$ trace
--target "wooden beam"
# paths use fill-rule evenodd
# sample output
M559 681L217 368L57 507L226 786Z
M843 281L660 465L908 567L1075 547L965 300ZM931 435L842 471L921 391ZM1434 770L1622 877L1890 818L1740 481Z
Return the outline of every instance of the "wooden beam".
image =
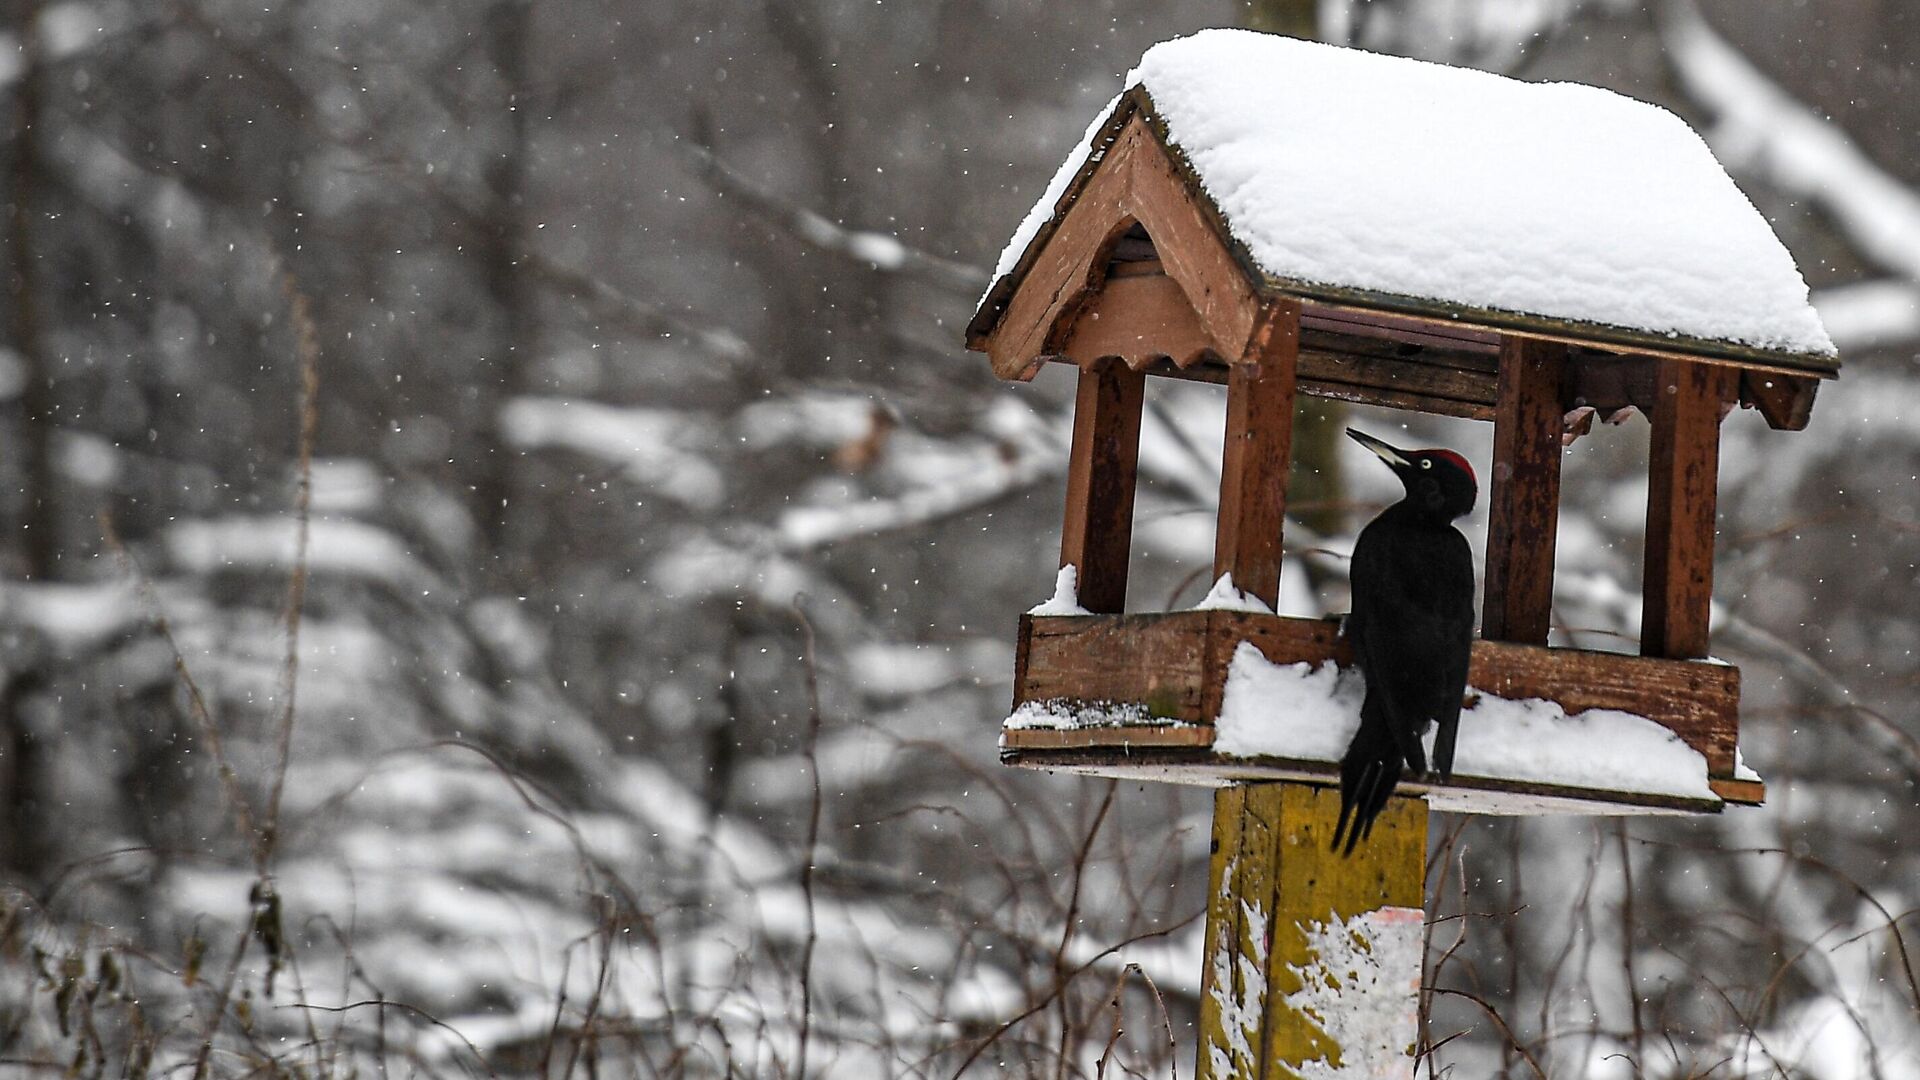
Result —
M1427 805L1418 799L1395 797L1374 824L1371 836L1347 859L1329 850L1340 804L1337 792L1326 788L1287 783L1255 783L1226 787L1215 795L1198 1067L1199 1080L1300 1075L1311 1065L1366 1076L1413 1075L1424 920L1422 908L1427 826ZM1345 1007L1403 1012L1390 1046L1340 1045L1325 1020L1287 999L1303 991L1326 1002L1345 996Z
M1773 430L1803 431L1809 422L1819 383L1815 378L1800 378L1756 371L1743 372L1741 383L1741 404L1757 408Z
M1257 334L1263 311L1272 300L1263 301L1246 267L1236 255L1228 227L1195 178L1168 149L1160 129L1143 115L1132 122L1132 129L1142 132L1142 145L1130 162L1128 211L1149 235L1167 274L1180 284L1201 324L1223 355L1231 356L1233 347Z
M1145 376L1112 359L1098 360L1081 369L1078 381L1068 475L1060 564L1077 566L1079 603L1092 613L1116 613L1124 611Z
M1212 344L1186 295L1174 279L1164 274L1115 273L1108 277L1099 292L1080 308L1060 353L1079 364L1109 356L1118 356L1137 371L1158 357L1168 357L1179 367L1190 366L1212 352Z
M1024 617L1016 701L1085 702L1110 710L1114 704L1132 704L1154 719L1210 724L1217 718L1232 655L1242 642L1255 647L1269 662L1353 665L1351 649L1335 621L1213 610L1088 617ZM1739 668L1725 664L1668 660L1622 654L1481 640L1473 643L1468 692L1491 693L1510 700L1536 698L1556 702L1570 715L1593 709L1616 710L1646 717L1666 727L1705 757L1709 776L1733 777L1740 681Z
M1023 655L1017 660L1021 677L1014 689L1015 704L1031 701L1107 701L1138 706L1150 717L1193 722L1203 720L1209 621L1207 612L1133 614L1098 618L1026 616L1021 617Z
M1568 348L1563 344L1510 335L1503 342L1488 502L1489 518L1481 636L1493 640L1546 645L1550 624L1559 496Z
M1054 223L1042 231L1016 271L1017 284L996 317L982 321L1000 301L1001 285L969 327L969 348L986 350L1000 378L1029 379L1047 357L1065 353L1083 308L1098 295L1106 280L1107 258L1115 240L1136 221L1150 234L1167 275L1184 291L1189 309L1209 340L1226 353L1249 336L1261 308L1252 283L1231 252L1217 222L1204 213L1154 130L1137 114L1124 123L1092 173L1084 179Z
M1737 399L1739 371L1716 365L1664 360L1658 366L1649 467L1649 496L1646 528L1641 643L1642 655L1672 658L1700 658L1708 655L1715 532L1720 420Z
M1022 750L1082 749L1091 747L1116 748L1129 753L1134 748L1207 748L1213 743L1214 731L1210 725L1139 724L1092 728L1019 728L1002 731L1002 747Z
M1277 608L1282 545L1281 538L1290 457L1299 341L1299 305L1283 297L1264 306L1239 362L1230 367L1214 576L1231 573L1237 588Z
M1216 789L1236 783L1305 783L1336 789L1340 781L1338 762L1219 755L1204 747L1131 742L1133 729L1109 729L1108 742L1074 746L1027 747L1024 742L1033 732L1006 731L1001 734L1000 762L1010 767L1121 780L1128 783L1155 782ZM1765 799L1763 782L1707 780L1713 794L1694 797L1455 775L1445 784L1403 778L1396 791L1399 795L1425 799L1432 811L1517 817L1544 814L1627 816L1688 816L1722 813L1726 804L1761 805Z
M1038 249L1029 253L1019 289L1012 294L990 335L969 343L988 352L995 374L1004 379L1028 380L1048 355L1057 354L1079 308L1100 288L1104 275L1106 253L1129 217L1126 207L1132 158L1151 140L1135 118L1108 149L1101 168L1094 172Z

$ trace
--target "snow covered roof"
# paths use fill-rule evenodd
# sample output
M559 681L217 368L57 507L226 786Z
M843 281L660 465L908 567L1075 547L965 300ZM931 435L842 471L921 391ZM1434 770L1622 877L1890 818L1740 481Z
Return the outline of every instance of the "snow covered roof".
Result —
M1209 30L1151 47L1127 80L1129 89L1096 119L1003 251L972 332L991 332L1025 273L1127 119L1144 115L1257 288L1347 304L1430 315L1498 328L1553 331L1596 340L1776 363L1825 375L1838 368L1834 350L1793 259L1690 126L1667 110L1599 88L1571 83L1528 83L1482 72L1240 30Z

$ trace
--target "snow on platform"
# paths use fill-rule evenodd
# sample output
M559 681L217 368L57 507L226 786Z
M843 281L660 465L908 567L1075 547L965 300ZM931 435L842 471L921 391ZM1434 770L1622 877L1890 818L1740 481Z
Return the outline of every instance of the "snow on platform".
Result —
M1571 83L1527 83L1483 72L1246 31L1221 29L1164 42L1148 50L1126 84L1144 88L1173 148L1187 163L1256 268L1281 287L1325 287L1825 358L1836 353L1790 255L1691 127L1667 110L1599 88ZM1056 175L998 260L995 281L1013 272L1090 156L1111 105Z
M1358 727L1365 678L1356 670L1325 663L1274 663L1250 642L1240 642L1229 663L1217 722L1197 723L1156 716L1138 702L1024 701L1003 724L1000 744L1004 762L1025 767L1121 779L1215 786L1255 780L1337 784L1339 762ZM1560 704L1539 699L1513 700L1469 688L1474 701L1461 717L1453 778L1446 782L1411 776L1402 779L1401 793L1425 798L1435 811L1496 814L1690 814L1719 811L1728 801L1755 805L1762 796L1758 790L1717 790L1704 756L1664 726L1644 716L1598 707L1568 715ZM1734 779L1757 786L1758 777L1740 763ZM1435 734L1424 738L1430 756Z
M1668 729L1644 717L1611 710L1589 710L1569 717L1558 704L1539 700L1514 701L1478 693L1478 702L1462 713L1456 745L1455 775L1528 783L1717 801L1709 786L1706 759ZM1331 663L1276 665L1244 641L1234 652L1212 749L1225 757L1271 757L1338 762L1357 731L1365 681L1356 670L1341 671ZM1424 739L1430 759L1435 735L1431 730Z

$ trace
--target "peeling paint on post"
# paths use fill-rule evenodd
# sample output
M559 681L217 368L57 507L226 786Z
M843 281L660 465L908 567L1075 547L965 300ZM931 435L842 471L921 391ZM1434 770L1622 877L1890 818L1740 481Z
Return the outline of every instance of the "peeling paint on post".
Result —
M1216 794L1207 927L1208 948L1197 1075L1203 1080L1242 1078L1317 1080L1408 1076L1412 1070L1423 923L1421 908L1428 810L1422 800L1396 797L1377 821L1371 838L1346 860L1329 850L1340 801L1336 790L1305 785L1273 783L1229 787Z

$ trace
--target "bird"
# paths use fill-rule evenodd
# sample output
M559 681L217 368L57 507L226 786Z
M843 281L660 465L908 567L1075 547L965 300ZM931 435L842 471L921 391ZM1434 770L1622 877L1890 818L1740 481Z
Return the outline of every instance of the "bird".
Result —
M1474 624L1474 572L1469 544L1452 522L1473 510L1479 488L1467 459L1449 449L1402 450L1350 427L1346 433L1381 459L1404 484L1405 496L1373 519L1359 534L1351 561L1352 610L1343 626L1366 684L1360 726L1341 761L1341 808L1333 846L1346 857L1367 837L1407 767L1416 776L1428 772L1422 737L1432 724L1438 725L1433 757L1434 770L1442 780L1452 774L1456 734L1465 690Z

